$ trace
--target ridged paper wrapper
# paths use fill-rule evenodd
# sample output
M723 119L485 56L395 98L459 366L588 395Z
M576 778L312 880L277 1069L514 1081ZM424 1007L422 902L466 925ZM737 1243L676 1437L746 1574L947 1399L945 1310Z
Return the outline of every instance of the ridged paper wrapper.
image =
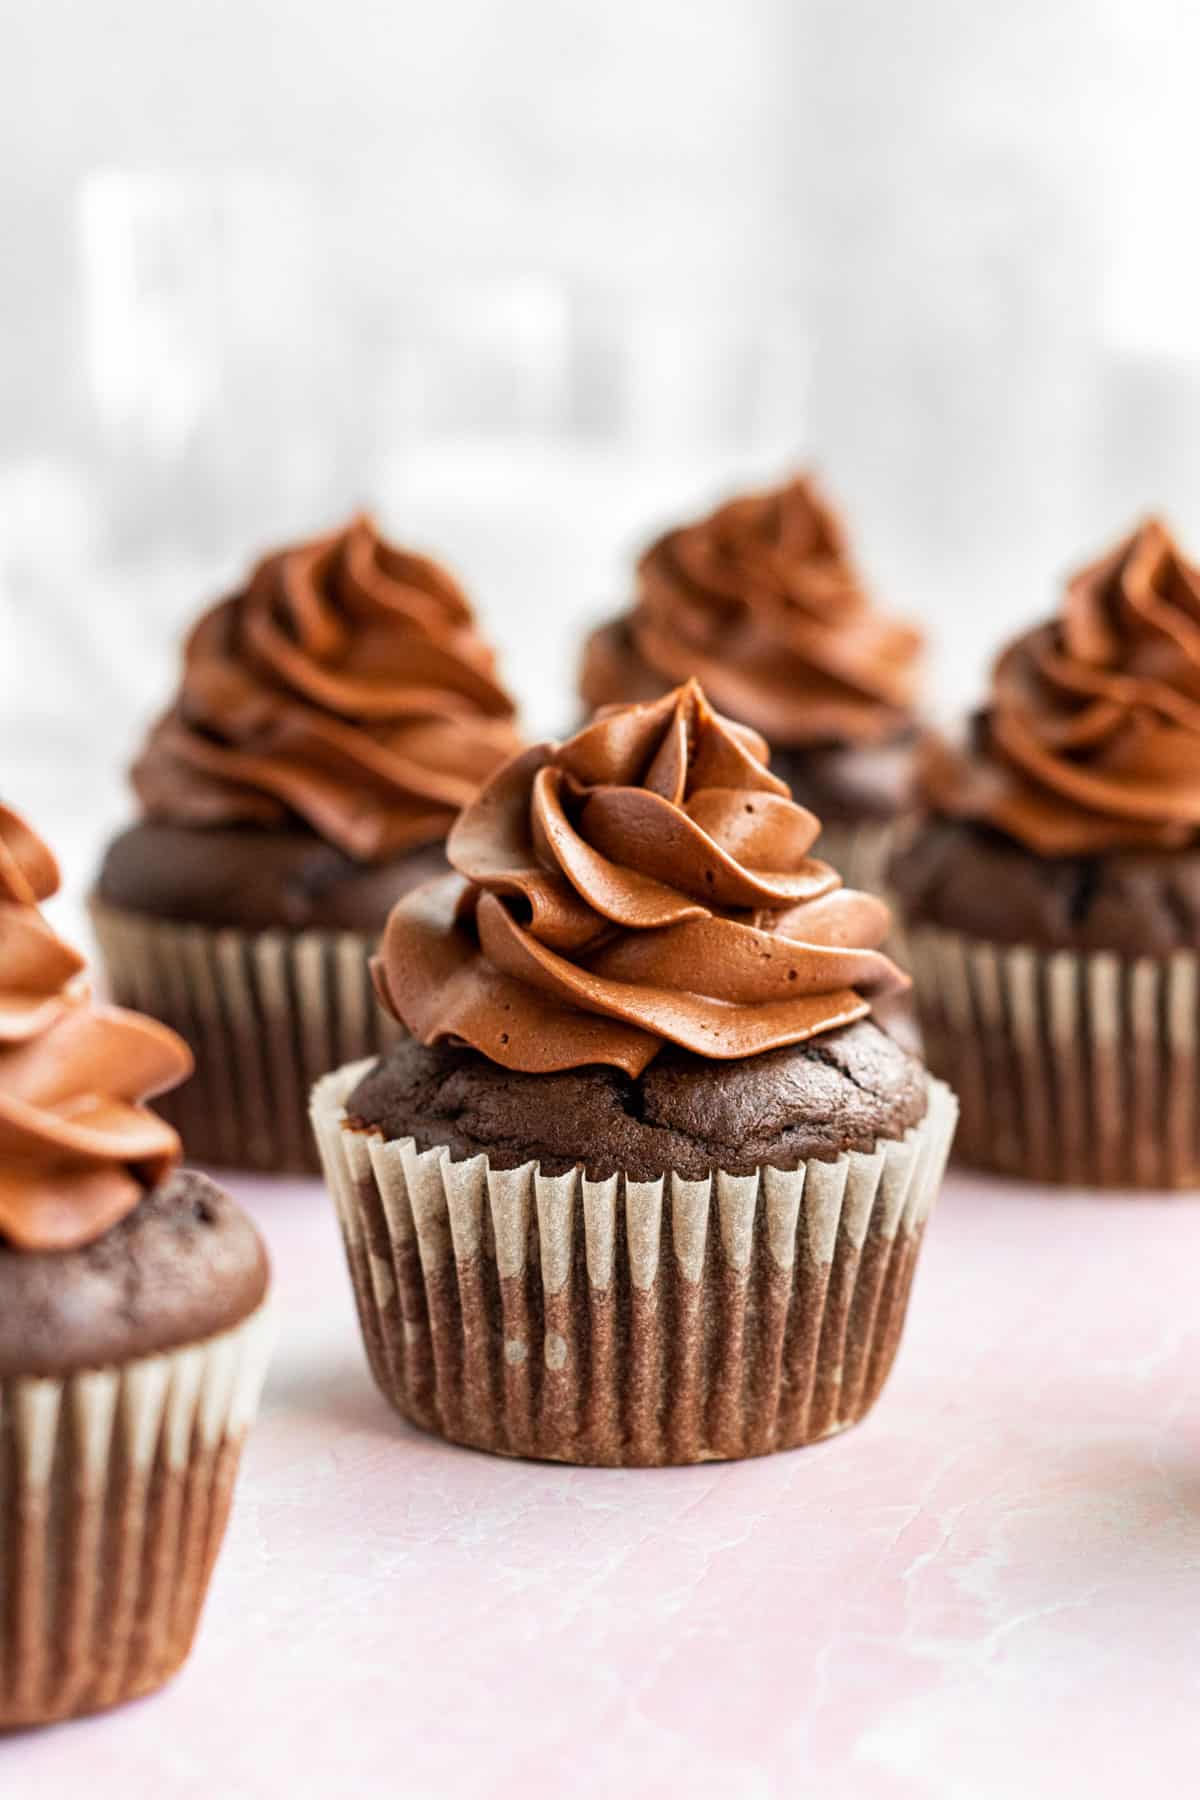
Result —
M1200 1187L1200 959L1192 952L1130 959L1111 952L1042 951L1029 946L1008 946L922 925L906 934L927 1061L936 1072L952 1073L963 1109L955 1150L964 1163L1046 1183L1160 1189Z
M189 1652L226 1524L242 1445L255 1412L273 1338L269 1301L234 1329L183 1348L63 1378L14 1377L0 1380L0 1729L39 1724L109 1707L157 1689L175 1673Z
M343 1105L369 1063L331 1073L313 1092L313 1120L342 1229L368 1359L378 1387L411 1423L457 1442L503 1454L603 1465L656 1465L742 1457L807 1445L863 1418L884 1385L898 1345L923 1229L942 1177L955 1122L955 1098L941 1082L929 1082L927 1116L903 1138L785 1172L766 1166L749 1175L690 1180L675 1174L653 1182L541 1175L535 1163L500 1171L483 1155L455 1162L445 1147L419 1152L411 1139L392 1140L348 1123Z
M91 914L114 1001L147 1013L176 1029L195 1053L196 1070L185 1084L154 1101L155 1108L178 1130L192 1160L271 1173L318 1173L319 1165L307 1118L308 1092L322 1074L348 1060L375 1055L393 1041L399 1029L377 1003L368 970L377 935L348 931L245 931L166 922L92 901Z

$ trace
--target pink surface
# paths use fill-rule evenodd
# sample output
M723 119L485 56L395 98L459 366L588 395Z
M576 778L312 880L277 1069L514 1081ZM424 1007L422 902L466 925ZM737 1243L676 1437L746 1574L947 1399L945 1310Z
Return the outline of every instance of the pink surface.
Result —
M500 1461L443 1446L404 1427L375 1394L361 1354L333 1216L317 1183L230 1182L261 1218L274 1252L284 1331L199 1643L188 1669L166 1693L110 1716L0 1742L0 1794L97 1800L389 1795L780 1796L897 1800L1048 1796L1194 1791L1200 1675L1200 1386L1197 1363L1200 1202L1044 1195L952 1177L930 1230L905 1342L889 1388L867 1425L818 1449L746 1464L661 1472L578 1471Z

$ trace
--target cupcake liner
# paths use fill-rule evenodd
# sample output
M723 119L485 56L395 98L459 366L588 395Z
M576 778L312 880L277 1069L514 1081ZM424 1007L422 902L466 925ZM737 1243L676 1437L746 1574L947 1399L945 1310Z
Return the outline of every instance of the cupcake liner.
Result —
M111 1706L159 1687L178 1669L189 1651L226 1523L241 1446L255 1411L272 1341L269 1302L233 1330L182 1349L60 1379L15 1377L0 1381L0 1729L43 1723Z
M1110 952L1076 953L997 944L937 928L919 927L907 934L928 1064L938 1073L953 1072L962 1107L955 1152L963 1161L996 1171L1054 1183L1175 1189L1200 1185L1200 1098L1198 1084L1200 957L1183 951L1160 958L1126 958Z
M418 1153L411 1139L393 1141L347 1124L343 1104L368 1063L327 1075L313 1094L313 1121L339 1216L369 1364L384 1395L414 1424L461 1443L500 1453L591 1464L651 1465L748 1456L815 1442L859 1420L875 1401L895 1356L924 1225L941 1179L957 1112L950 1089L931 1080L927 1117L902 1139L788 1172L772 1168L696 1181L673 1174L655 1182L541 1175L533 1162L513 1170L493 1169L485 1155L454 1163L445 1147Z
M319 1166L307 1119L307 1097L314 1081L342 1061L379 1054L400 1031L375 999L368 968L377 936L352 931L253 932L164 922L93 901L91 912L113 999L168 1023L188 1042L196 1058L195 1074L179 1088L155 1100L155 1108L179 1131L191 1158L212 1164L274 1172L318 1172Z

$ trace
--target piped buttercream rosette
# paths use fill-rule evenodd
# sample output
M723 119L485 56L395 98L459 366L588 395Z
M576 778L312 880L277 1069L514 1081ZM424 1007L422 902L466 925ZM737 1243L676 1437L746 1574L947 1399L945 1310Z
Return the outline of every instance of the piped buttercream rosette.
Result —
M564 744L536 746L505 765L464 812L447 842L455 874L408 897L393 910L374 972L383 1002L424 1042L462 1040L502 1066L537 1072L603 1062L637 1076L667 1042L712 1059L740 1058L803 1041L866 1016L875 997L906 982L881 950L890 915L880 899L843 887L835 870L811 854L820 824L767 769L767 748L755 732L718 716L694 682L654 703L609 710Z
M19 1249L59 1250L94 1241L134 1207L147 1188L161 1180L180 1158L177 1134L143 1102L186 1078L192 1057L174 1032L136 1013L92 1003L81 957L55 934L38 906L58 888L58 873L52 854L18 815L0 806L0 1237Z

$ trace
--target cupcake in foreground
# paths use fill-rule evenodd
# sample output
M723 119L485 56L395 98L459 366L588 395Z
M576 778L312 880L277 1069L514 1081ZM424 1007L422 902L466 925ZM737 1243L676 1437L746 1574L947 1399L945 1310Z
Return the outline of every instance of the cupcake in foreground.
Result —
M193 1047L198 1070L165 1109L199 1160L277 1170L315 1167L304 1111L310 1082L337 1061L377 1050L390 1034L371 992L367 961L396 898L446 868L444 839L460 808L518 744L511 700L496 679L492 655L477 635L468 602L450 575L430 560L393 548L361 517L338 535L267 557L243 590L203 617L188 640L180 694L151 733L132 774L144 817L114 842L104 860L94 900L94 921L114 996L171 1024Z
M770 744L773 769L823 822L822 851L849 883L880 890L896 827L910 813L913 770L919 735L914 709L920 668L921 639L913 629L884 618L873 608L836 516L811 478L799 476L776 490L733 499L708 517L663 535L640 558L633 608L593 633L585 649L580 688L587 708L648 700L695 676L719 711L756 729Z
M1164 525L1151 519L1109 555L1068 581L1061 616L1019 637L997 660L988 705L976 717L966 746L930 744L922 779L929 815L893 864L893 881L902 903L927 1054L934 1070L953 1071L964 1109L957 1147L965 1160L1003 1173L1067 1183L1181 1188L1200 1183L1200 571L1185 561Z
M820 825L768 770L762 739L716 715L692 683L653 703L608 711L565 744L537 746L507 764L460 817L447 846L457 873L410 896L393 910L375 971L383 999L410 1030L385 1056L329 1075L313 1093L314 1123L338 1208L370 1364L382 1391L413 1423L482 1449L575 1462L644 1465L752 1455L813 1442L861 1419L881 1390L897 1346L922 1229L941 1176L955 1115L951 1094L868 1019L872 1000L905 982L881 951L888 911L809 854Z
M54 860L22 820L0 807L0 1596L0 1729L39 1724L116 1704L159 1687L187 1656L225 1527L241 1445L254 1411L269 1346L266 1257L254 1229L223 1192L201 1174L178 1170L179 1140L144 1100L185 1077L191 1062L185 1046L167 1027L127 1011L91 1005L80 958L54 935L38 906L58 885Z

